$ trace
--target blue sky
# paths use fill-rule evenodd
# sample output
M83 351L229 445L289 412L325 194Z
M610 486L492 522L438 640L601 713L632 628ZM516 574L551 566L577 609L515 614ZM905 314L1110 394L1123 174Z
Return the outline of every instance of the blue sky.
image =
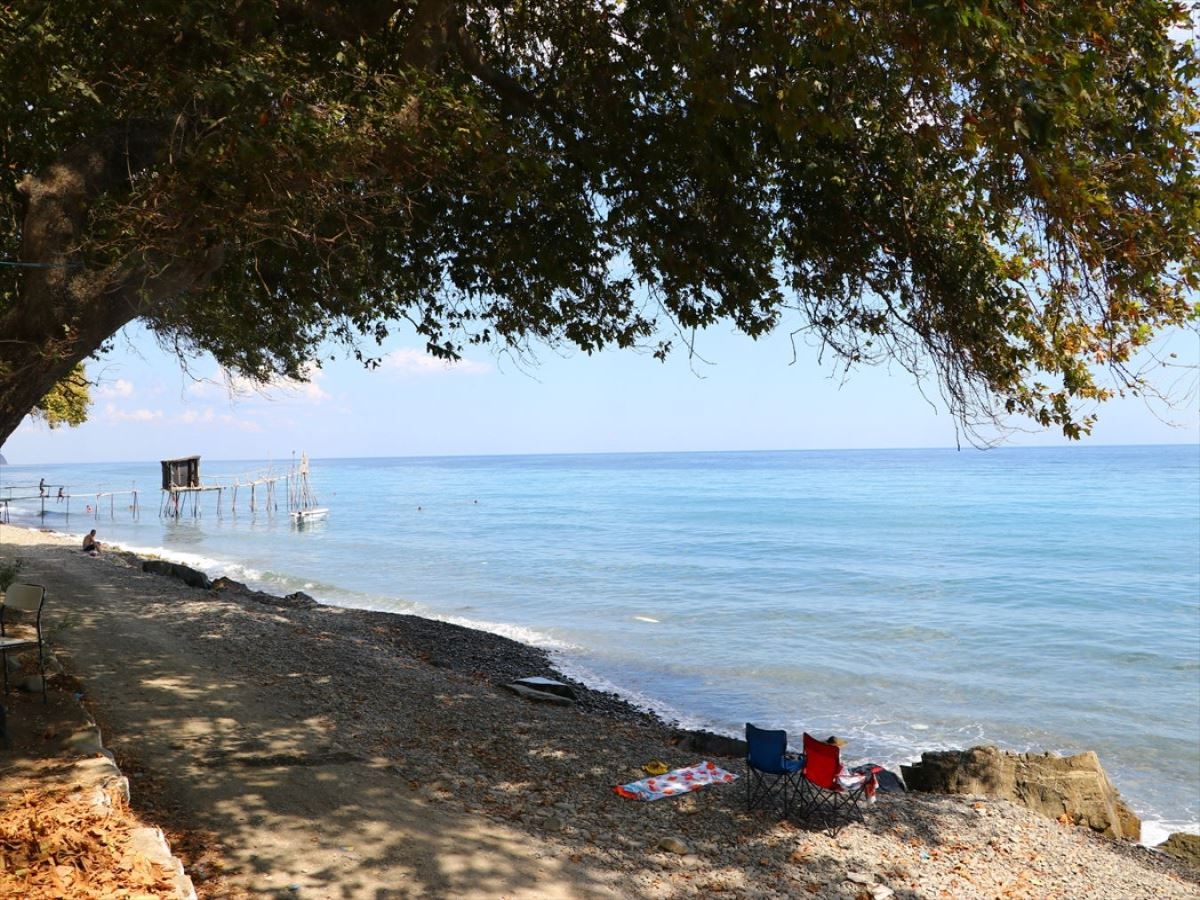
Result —
M81 427L55 429L27 420L8 440L2 450L11 464L157 459L194 453L213 459L282 459L302 450L314 457L656 451L920 447L954 447L955 427L932 383L922 385L927 401L909 375L895 366L856 369L844 383L828 362L820 363L815 349L799 343L796 363L786 332L756 342L717 330L701 336L697 346L704 362L676 352L665 364L630 351L562 354L542 348L535 363L475 350L465 362L451 368L426 356L413 336L387 345L384 366L372 372L345 358L325 365L308 384L277 385L260 392L227 381L211 358L190 361L190 376L138 325L123 331L113 352L88 367L98 381L90 420ZM1174 384L1183 402L1172 409L1134 399L1106 404L1090 444L1195 443L1200 440L1195 371L1164 371L1160 386ZM1181 331L1158 347L1194 365L1200 360L1200 336ZM1068 443L1053 431L1013 433L1010 445L1039 445Z

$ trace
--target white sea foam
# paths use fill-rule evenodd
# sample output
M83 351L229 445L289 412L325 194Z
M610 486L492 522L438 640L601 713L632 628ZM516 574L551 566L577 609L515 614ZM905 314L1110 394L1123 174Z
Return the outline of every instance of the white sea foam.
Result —
M249 582L262 582L263 573L252 567L235 562L158 546L145 546L129 544L113 544L114 548L124 550L142 556L152 556L191 567L204 572L211 577L224 576Z
M634 706L651 711L665 721L678 723L680 727L687 729L697 729L714 730L713 723L706 719L685 714L659 698L619 685L590 669L566 652L559 651L554 654L553 660L556 668L565 676L586 685L590 688L597 691L616 694Z
M414 615L445 622L476 630L488 632L549 651L574 651L580 649L575 645L540 631L522 626L438 613L419 604L413 604L411 611Z
M631 617L637 621L648 623L656 624L660 623L660 620L646 616L638 615Z
M1142 821L1141 838L1139 843L1148 847L1154 847L1166 840L1170 834L1177 832L1200 835L1200 823L1194 822L1175 822L1164 820L1152 819Z
M547 650L567 651L580 649L574 645L534 629L516 625L442 614L419 605L392 598L374 604L365 598L331 596L323 592L315 597L318 601L332 605L360 608L375 608L388 611L407 612L477 630L485 631ZM198 569L211 577L224 576L247 582L252 587L267 589L283 587L290 588L299 583L307 590L317 589L317 585L311 581L301 581L270 571L266 572L235 562L163 547L125 544L113 547L143 556L152 556Z

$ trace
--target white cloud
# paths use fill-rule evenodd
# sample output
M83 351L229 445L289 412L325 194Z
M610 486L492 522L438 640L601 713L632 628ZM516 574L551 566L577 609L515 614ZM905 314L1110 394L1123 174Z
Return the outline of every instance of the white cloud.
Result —
M262 432L262 427L258 422L227 413L219 414L211 407L207 407L202 410L187 410L172 418L171 423L181 425L198 425L203 426L218 425L248 432Z
M219 429L225 427L248 432L261 432L264 428L256 421L229 414L219 414L211 406L200 409L189 409L176 414L168 415L159 409L140 408L132 410L122 409L110 402L106 404L97 418L102 421L117 423L132 422L150 424L165 427L194 426L215 426Z
M175 420L181 424L206 424L215 421L216 416L213 409L209 407L202 412L194 410L188 410L179 415Z
M189 382L184 388L184 393L189 396L201 398L213 396L213 394L221 389L219 385L206 378Z
M163 420L163 412L159 410L153 410L142 408L131 410L120 409L114 403L107 403L103 410L103 418L110 421L121 422L153 422Z
M218 396L223 396L232 402L255 399L270 401L297 401L308 404L317 404L329 399L331 395L319 384L324 372L314 364L307 364L303 370L304 379L278 378L262 383L225 369L219 369L210 375L190 382L183 390L189 398L214 399Z
M317 404L329 399L329 394L320 386L319 381L323 374L320 368L310 363L303 368L303 379L277 378L265 384L261 384L240 375L226 371L223 375L229 393L234 396L256 395L268 400L299 400L306 403Z
M261 432L264 430L260 424L252 420L243 419L227 414L220 416L220 424L242 431L256 433Z
M438 359L417 348L401 348L383 356L380 368L402 375L420 376L446 374L484 374L493 370L489 363L465 359L454 362Z
M130 397L134 391L134 387L132 383L124 379L117 379L116 381L99 386L96 393L100 397Z
M308 381L290 381L283 385L284 389L298 395L308 402L319 403L329 399L329 395L317 382L315 375L310 375Z

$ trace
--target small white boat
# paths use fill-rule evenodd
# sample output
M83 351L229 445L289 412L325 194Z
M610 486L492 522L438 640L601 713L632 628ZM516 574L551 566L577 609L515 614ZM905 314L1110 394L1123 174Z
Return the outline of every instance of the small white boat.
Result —
M293 476L289 476L289 489L288 504L293 522L298 526L325 519L330 509L316 506L317 499L308 482L309 462L306 454L302 454L298 468L293 462Z
M325 518L329 512L329 508L313 508L293 511L290 514L297 524L301 524L307 521L313 521Z

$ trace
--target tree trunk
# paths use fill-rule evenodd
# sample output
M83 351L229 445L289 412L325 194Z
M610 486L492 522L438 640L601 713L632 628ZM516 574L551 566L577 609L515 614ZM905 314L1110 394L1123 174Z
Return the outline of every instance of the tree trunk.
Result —
M172 259L155 268L152 260L135 267L87 269L78 255L89 205L99 194L117 188L151 164L157 153L164 131L153 125L130 125L71 150L38 176L28 175L18 187L25 203L22 227L22 288L17 302L0 315L0 447L48 391L78 363L97 351L109 337L134 318L182 293L202 287L223 258L220 248L211 248L195 256Z
M186 292L202 289L223 258L221 248L214 248L201 258L174 262L150 277L141 269L115 281L92 274L67 276L52 292L44 279L42 290L28 285L22 294L22 302L0 318L0 446L57 382L70 373L74 366L96 352L119 329L153 307L160 306ZM36 314L29 315L27 302L38 302ZM47 315L45 310L54 310L58 315ZM70 302L59 303L65 296Z
M131 181L162 159L177 121L134 121L117 124L105 133L79 143L39 175L27 175L18 188L24 204L22 227L22 288L15 305L0 311L0 447L56 382L98 349L124 325L188 292L202 290L224 258L221 246L192 251L193 241L177 240L187 250L109 268L87 268L80 254L86 234L89 206L102 194L128 190ZM464 15L457 0L419 0L411 9L403 55L408 67L432 71L441 65L448 51L457 50L468 70L500 91L510 104L527 104L530 98L516 82L491 67L471 45L462 27ZM323 29L355 35L382 29L394 14L394 4L373 0L355 5L285 4L283 14L314 18Z

